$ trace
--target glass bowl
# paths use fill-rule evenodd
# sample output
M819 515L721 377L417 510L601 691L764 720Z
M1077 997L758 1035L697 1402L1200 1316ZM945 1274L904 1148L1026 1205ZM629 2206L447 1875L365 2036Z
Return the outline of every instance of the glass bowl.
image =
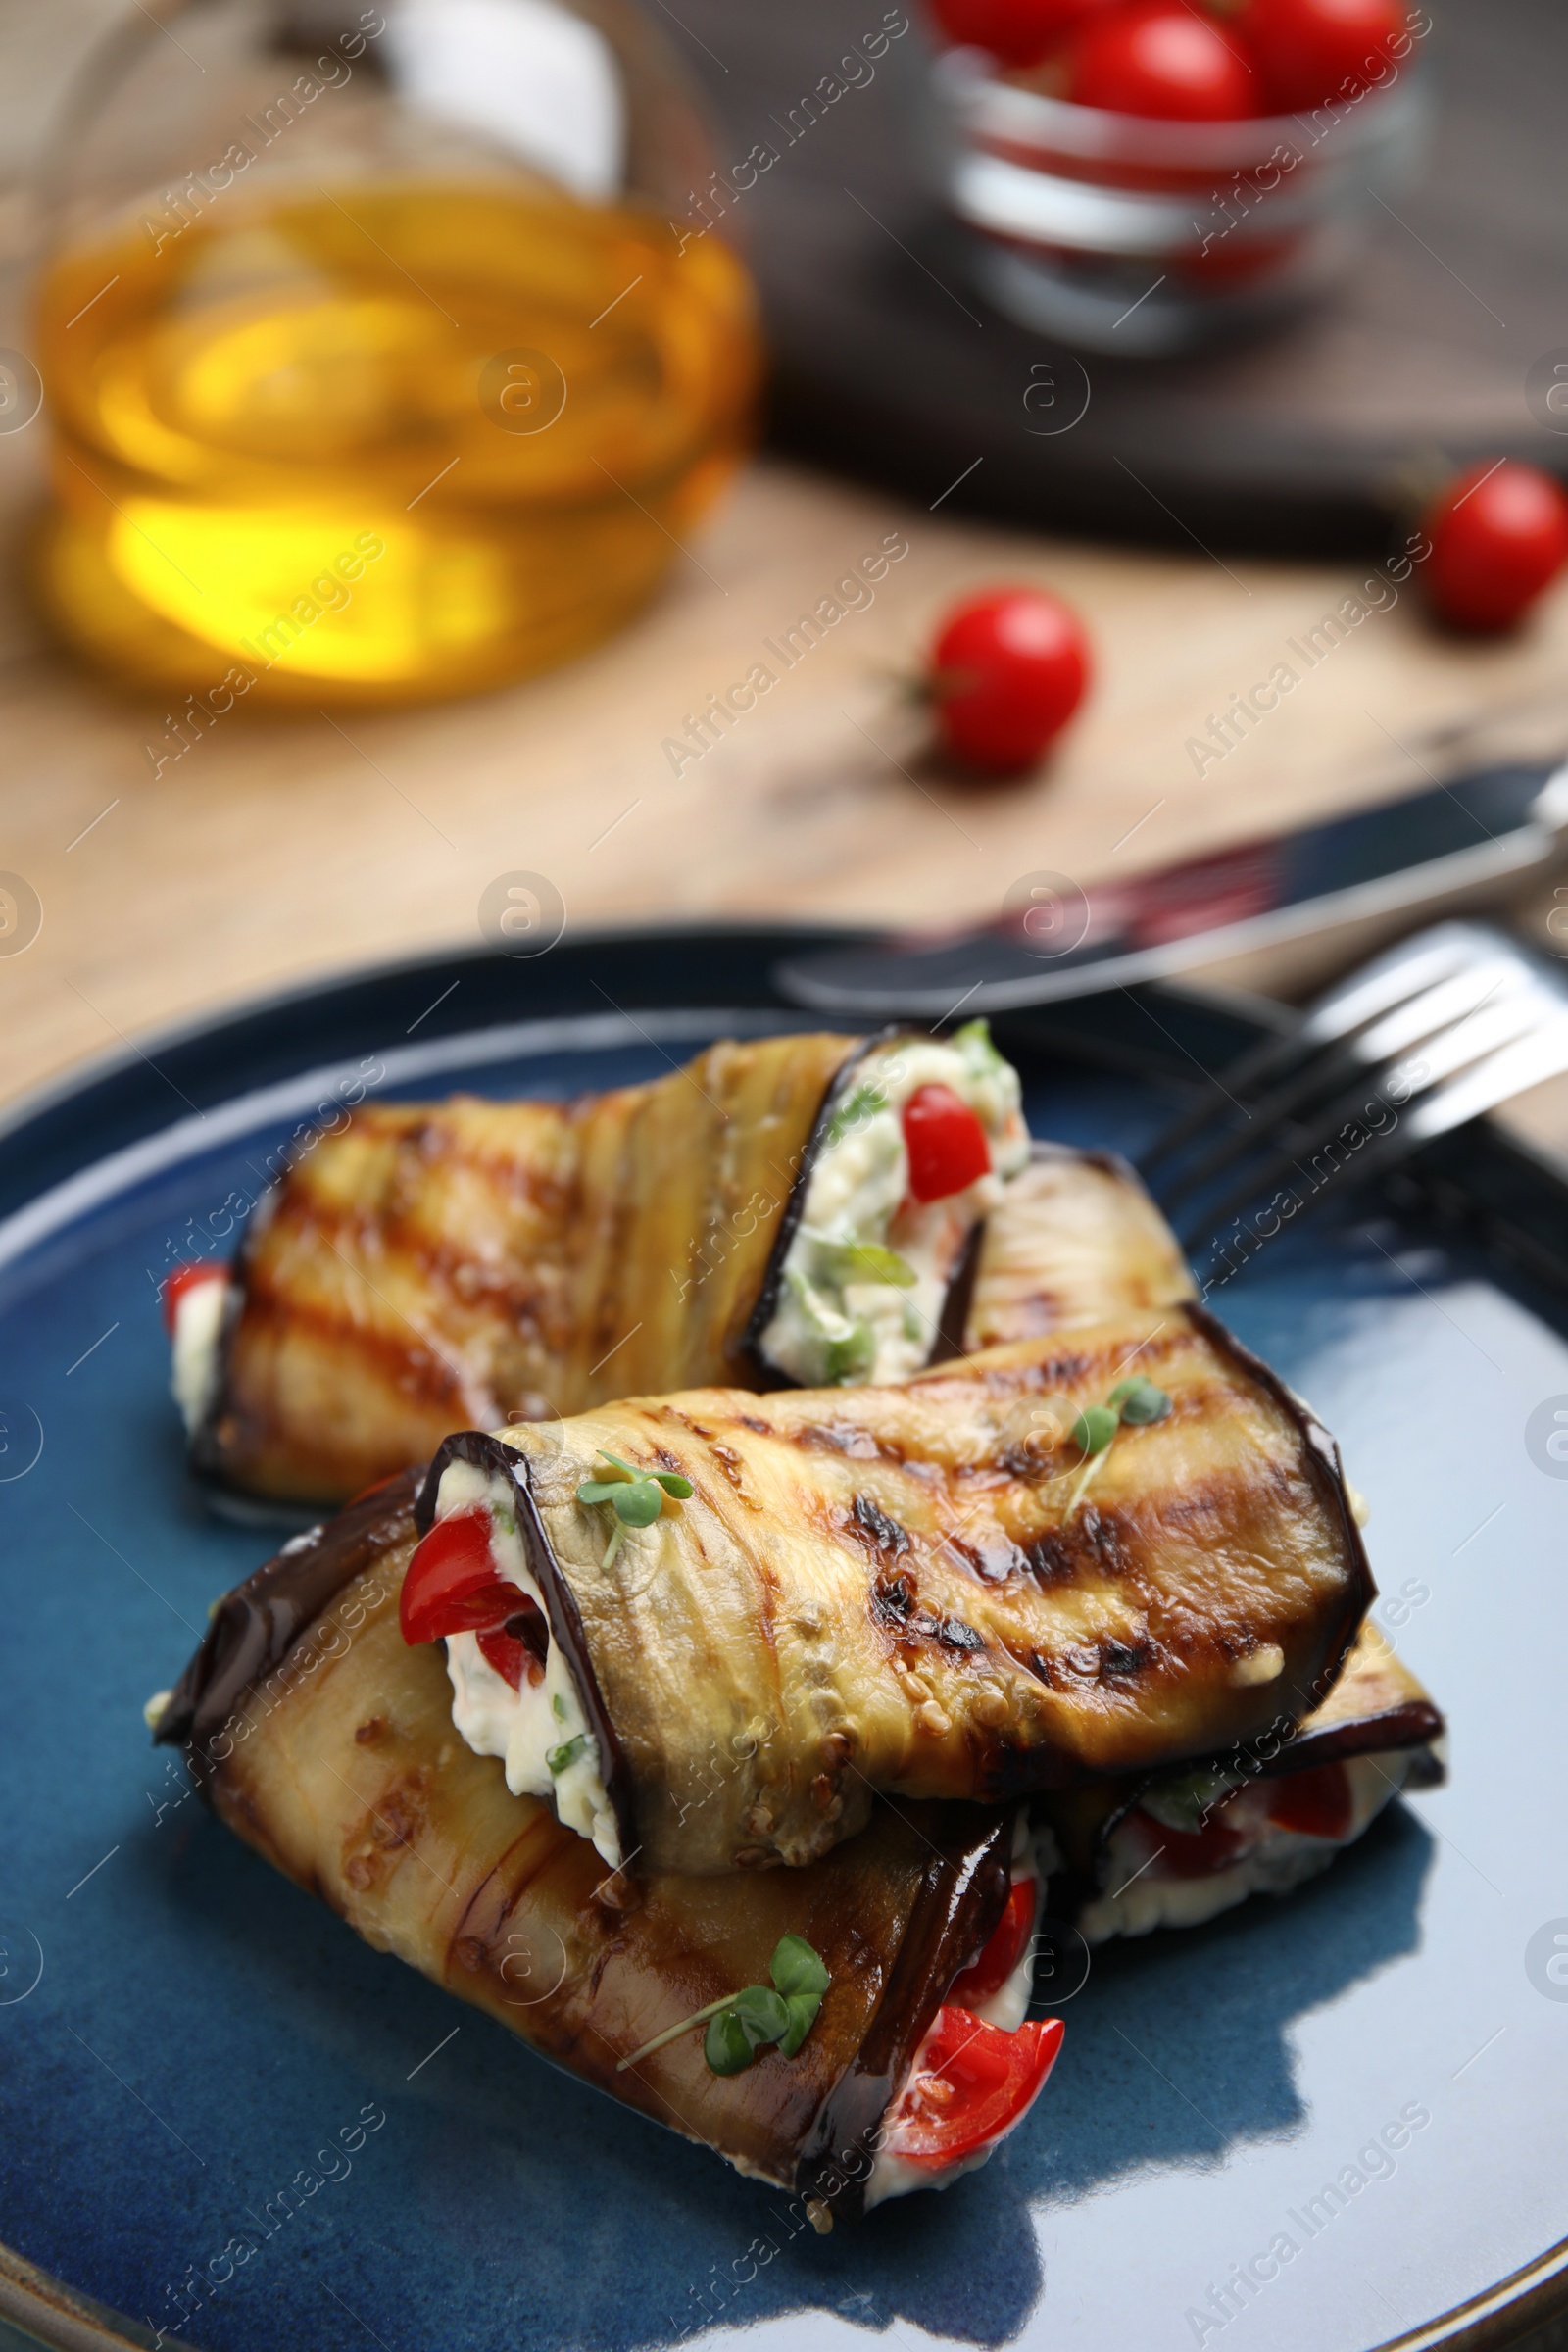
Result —
M1384 197L1402 187L1419 160L1429 108L1422 74L1406 60L1366 96L1300 115L1217 122L1153 121L1072 104L1003 80L985 52L959 48L941 56L933 72L945 132L944 198L971 233L975 280L991 301L1018 323L1087 349L1132 357L1163 357L1264 327L1323 291L1349 267Z
M54 499L35 568L44 604L68 638L132 681L184 688L198 733L239 701L396 701L472 692L572 657L624 620L651 593L748 441L758 364L750 280L732 249L691 219L713 159L703 118L660 36L625 0L168 0L135 8L104 38L53 137L43 192L45 247L36 295L37 355L51 408Z

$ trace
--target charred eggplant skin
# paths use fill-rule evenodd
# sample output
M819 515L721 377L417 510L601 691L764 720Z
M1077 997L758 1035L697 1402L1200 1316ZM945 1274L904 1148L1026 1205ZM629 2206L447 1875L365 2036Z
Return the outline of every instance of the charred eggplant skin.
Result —
M1007 1857L1013 1831L1010 1813L998 1817L989 1838L975 1840L967 1807L933 1807L925 1826L929 1848L919 1908L901 1947L887 1993L859 2049L822 2108L802 2150L796 2185L835 2213L862 2219L864 2194L876 2155L878 2129L953 1982L951 1959L954 1950L980 1951L1000 1920L1011 1883Z
M416 1469L399 1473L293 1541L223 1597L159 1718L153 1735L158 1742L183 1745L203 1785L223 1756L217 1743L226 1739L232 1744L234 1727L256 1688L285 1665L298 1644L357 1575L414 1534L414 1508L423 1473Z

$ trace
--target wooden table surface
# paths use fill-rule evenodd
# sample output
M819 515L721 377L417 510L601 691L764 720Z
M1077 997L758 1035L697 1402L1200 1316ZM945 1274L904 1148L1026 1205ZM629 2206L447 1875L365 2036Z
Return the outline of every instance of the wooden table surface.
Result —
M1230 842L1315 813L1415 789L1448 758L1516 740L1568 741L1568 595L1557 596L1527 634L1500 646L1459 645L1433 632L1410 595L1365 620L1242 746L1201 772L1189 747L1237 691L1250 688L1365 575L1360 569L1134 553L1009 534L761 460L751 467L636 624L575 666L481 700L396 712L265 717L237 710L155 773L166 707L124 698L55 651L24 601L21 549L39 492L40 432L0 439L4 563L0 604L0 868L22 874L43 901L43 928L26 952L0 958L0 1091L9 1096L173 1021L357 963L476 940L480 893L498 872L526 867L555 881L573 928L623 919L763 913L937 925L995 912L1014 876L1047 866L1084 881ZM1092 629L1100 670L1091 701L1053 760L1020 784L982 788L941 771L923 750L921 717L899 691L947 600L999 578L1047 583L1072 599ZM743 677L761 650L891 531L909 542L866 608L848 616L715 748L676 775L664 745L708 695Z

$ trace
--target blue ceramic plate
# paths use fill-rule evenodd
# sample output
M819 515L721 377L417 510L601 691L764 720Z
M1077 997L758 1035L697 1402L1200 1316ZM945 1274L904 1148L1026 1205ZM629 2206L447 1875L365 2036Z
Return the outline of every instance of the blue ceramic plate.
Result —
M1380 1618L1450 1714L1452 1784L1396 1809L1324 1880L1286 1902L1258 1899L1205 1930L1106 1950L1070 2005L1064 2054L1035 2114L982 2174L819 2241L776 2195L546 2067L498 2028L367 1946L208 1819L142 1727L143 1698L175 1678L216 1596L273 1547L266 1535L214 1521L185 1482L154 1288L174 1259L212 1249L294 1127L366 1070L381 1092L558 1093L651 1076L720 1032L796 1023L767 999L772 939L694 936L564 950L534 967L492 958L410 967L230 1019L81 1082L0 1138L0 1328L4 1871L0 1955L0 2293L23 2341L85 2345L170 2335L220 2352L379 2345L387 2352L644 2352L696 2338L768 2348L923 2342L1150 2352L1199 2345L1343 2352L1389 2344L1502 2344L1556 2306L1567 2172L1568 1899L1560 1746L1568 1603L1563 1562L1568 1347L1487 1273L1390 1220L1286 1230L1214 1303L1318 1407L1370 1501ZM1026 1054L1027 1109L1036 1134L1135 1149L1175 1098L1168 1088Z

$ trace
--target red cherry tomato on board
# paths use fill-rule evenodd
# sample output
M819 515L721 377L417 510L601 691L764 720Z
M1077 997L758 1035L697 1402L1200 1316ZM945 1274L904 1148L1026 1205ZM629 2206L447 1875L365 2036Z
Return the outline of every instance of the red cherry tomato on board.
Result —
M211 1281L227 1281L227 1266L220 1261L198 1261L180 1266L167 1277L159 1290L166 1329L172 1337L176 1327L179 1302L188 1293Z
M1068 54L1067 94L1076 103L1140 118L1194 121L1232 121L1263 113L1261 84L1240 41L1195 10L1166 0L1146 0L1146 4L1119 9L1088 25L1073 42Z
M999 1992L1020 1961L1033 1931L1036 1907L1036 1881L1029 1879L1013 1884L999 1924L977 1958L955 1981L949 1992L950 2003L972 2008Z
M418 1544L410 1561L400 1596L400 1624L405 1642L415 1645L463 1631L479 1631L496 1627L527 1605L518 1586L498 1576L490 1548L491 1515L479 1505L439 1520Z
M1040 62L1085 20L1116 4L1116 0L932 0L933 14L942 32L952 43L984 48L1008 68L1027 68Z
M929 683L945 747L968 763L997 773L1013 773L1031 766L1080 704L1091 672L1088 639L1076 614L1060 600L1040 590L1020 589L991 592L964 602L947 615L932 650Z
M1443 618L1462 629L1489 632L1510 629L1568 563L1568 497L1553 478L1525 464L1479 465L1450 485L1425 516L1424 526L1433 549L1424 573L1430 601Z
M1305 110L1333 101L1353 101L1387 75L1395 42L1406 31L1406 14L1400 0L1250 0L1233 26L1256 59L1269 108L1282 112Z
M1020 2122L1045 2082L1061 2045L1065 2028L1059 2018L1027 2023L1011 2034L979 2020L959 2005L944 2005L922 2050L918 2070L904 2092L884 2133L883 2146L908 2164L941 2170L1000 2139Z
M990 1145L980 1118L949 1086L930 1083L915 1090L903 1112L903 1129L907 1153L909 1194L921 1204L946 1198L964 1190L992 1169Z

